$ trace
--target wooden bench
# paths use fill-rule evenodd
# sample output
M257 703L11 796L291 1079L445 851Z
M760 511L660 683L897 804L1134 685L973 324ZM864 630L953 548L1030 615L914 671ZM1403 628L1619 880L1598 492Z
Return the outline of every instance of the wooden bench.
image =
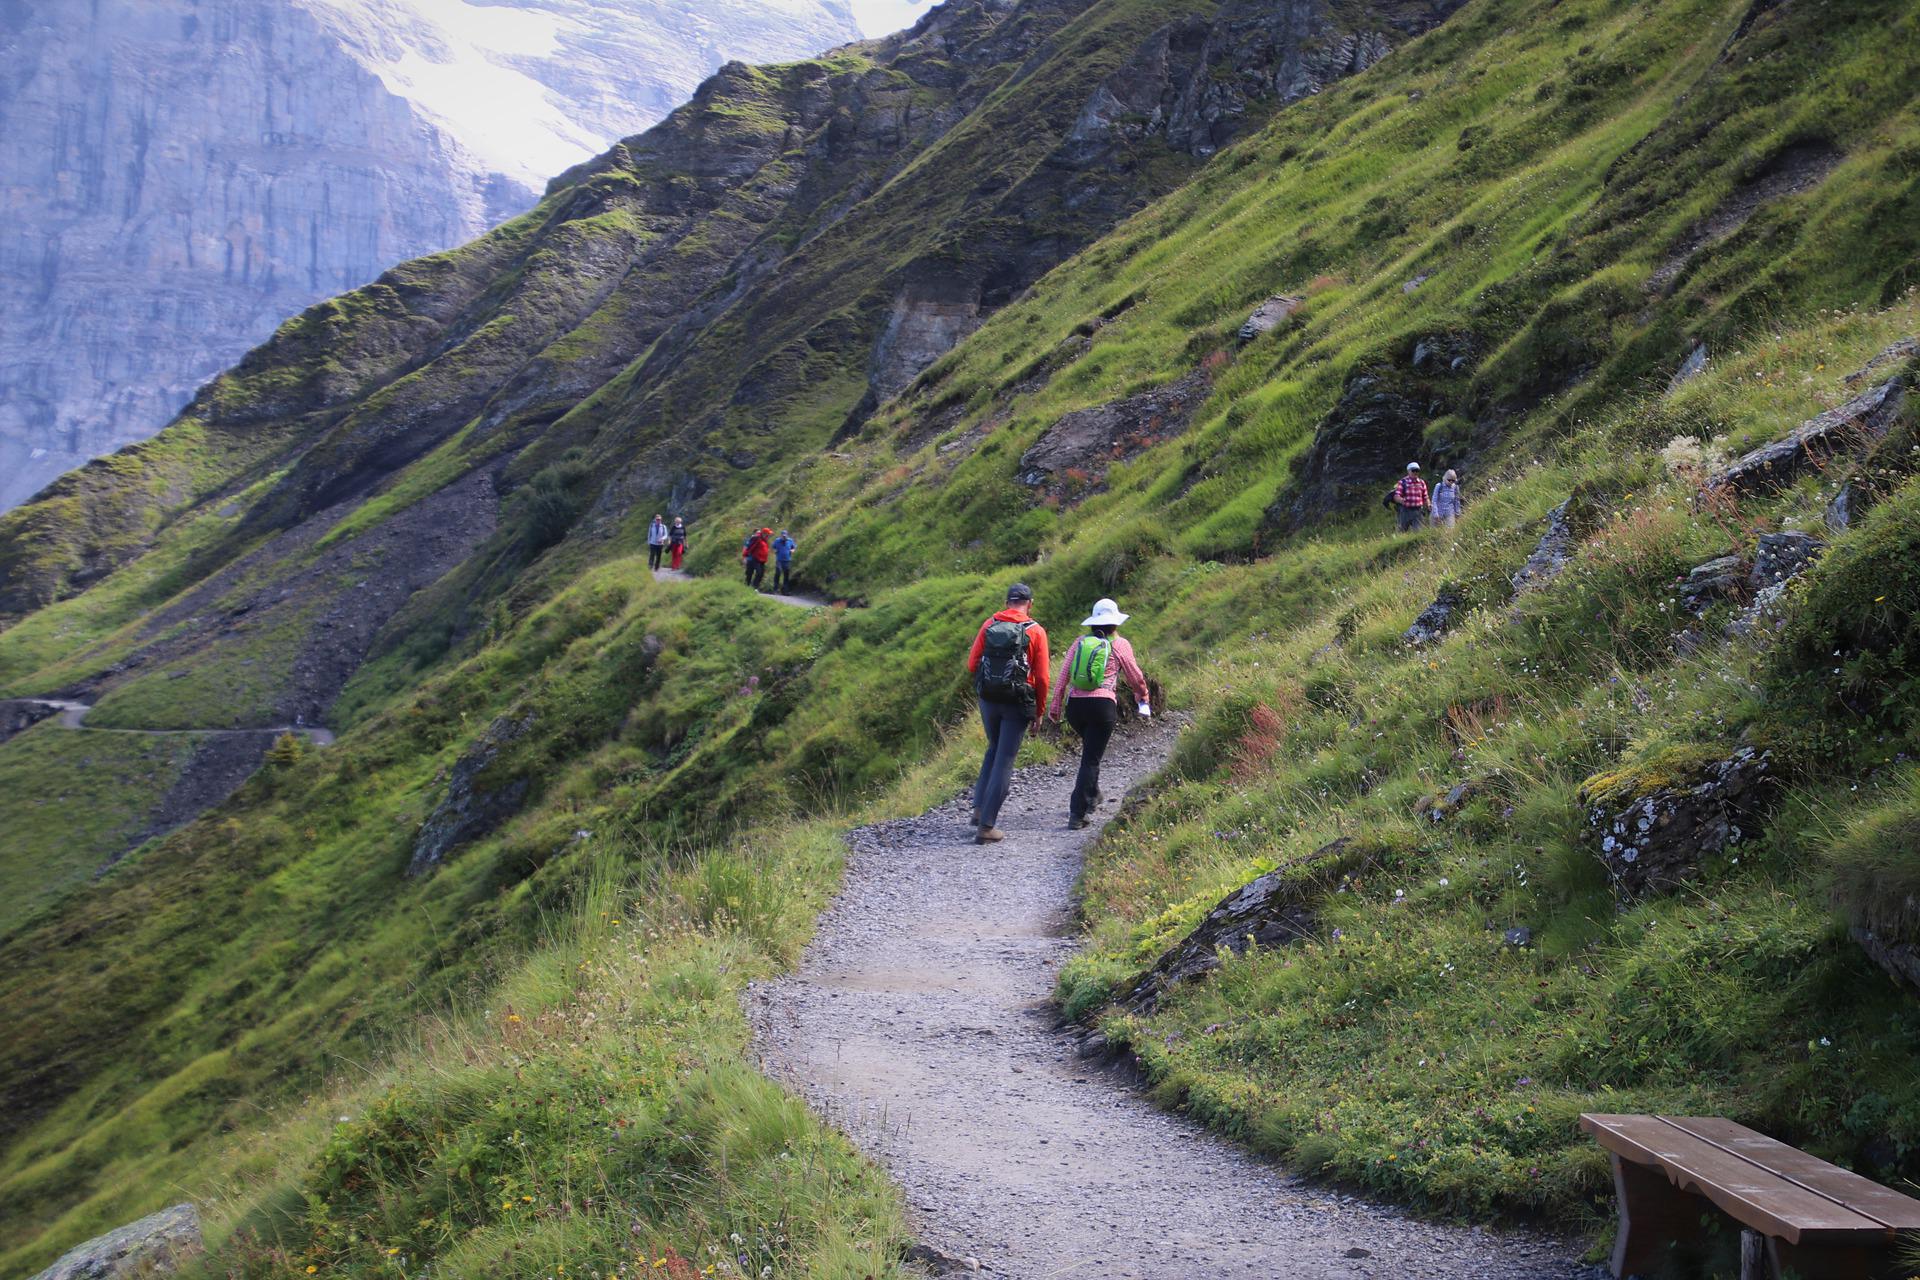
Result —
M1731 1121L1709 1117L1585 1114L1580 1123L1610 1153L1618 1198L1619 1230L1610 1265L1615 1277L1655 1273L1674 1245L1696 1242L1707 1233L1702 1221L1709 1202L1741 1225L1741 1278L1747 1280L1796 1275L1806 1280L1875 1280L1912 1274L1900 1266L1896 1244L1901 1233L1920 1231L1920 1202Z

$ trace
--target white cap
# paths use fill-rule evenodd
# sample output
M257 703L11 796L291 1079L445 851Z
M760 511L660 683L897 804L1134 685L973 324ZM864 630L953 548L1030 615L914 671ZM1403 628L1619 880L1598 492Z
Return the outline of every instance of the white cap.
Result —
M1406 468L1408 472L1416 472L1420 470L1420 465L1416 462L1409 462Z
M1081 626L1118 626L1127 621L1130 615L1121 612L1113 599L1103 598L1096 601L1091 615L1082 622Z

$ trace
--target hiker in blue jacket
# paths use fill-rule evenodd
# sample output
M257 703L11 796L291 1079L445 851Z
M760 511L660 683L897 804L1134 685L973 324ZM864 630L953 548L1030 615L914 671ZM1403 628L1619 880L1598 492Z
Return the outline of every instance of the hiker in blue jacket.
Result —
M786 529L782 529L777 539L772 543L775 565L773 592L778 593L785 591L790 585L791 563L792 557L797 547L797 543Z

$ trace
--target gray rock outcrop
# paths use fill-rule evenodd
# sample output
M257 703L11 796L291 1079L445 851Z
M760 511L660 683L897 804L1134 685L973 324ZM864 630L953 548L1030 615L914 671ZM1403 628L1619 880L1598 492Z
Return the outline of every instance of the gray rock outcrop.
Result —
M1275 330L1298 312L1302 304L1302 298L1284 295L1277 295L1262 302L1250 315L1237 332L1238 341L1246 343Z
M1760 535L1753 563L1747 584L1756 591L1781 584L1800 573L1820 554L1825 545L1820 539L1804 532L1789 530Z
M0 699L0 744L5 742L36 724L57 715L60 709L56 704L29 699Z
M1403 634L1404 643L1418 647L1437 642L1457 622L1466 605L1464 597L1451 587L1443 587L1432 602L1421 612Z
M1571 559L1574 541L1574 534L1569 514L1571 503L1571 498L1549 511L1546 518L1546 529L1525 563L1511 578L1511 585L1516 595L1539 589L1557 577Z
M0 233L0 510L15 505L76 465L160 430L200 385L308 304L366 283L399 261L454 246L533 204L548 176L661 118L727 55L776 62L858 38L847 10L831 1L713 0L695 8L665 0L515 0L465 8L458 24L419 0L366 4L331 0L44 0L1 7L0 183L10 194Z
M1785 487L1810 467L1838 455L1859 452L1885 436L1905 408L1906 381L1895 376L1835 409L1828 410L1795 428L1783 438L1748 452L1708 479L1706 490L1727 490L1740 493L1770 491Z
M405 874L414 878L437 867L455 847L490 833L520 810L531 788L531 778L521 775L495 777L488 773L506 747L525 735L534 725L534 715L504 716L497 718L452 768L446 794L419 831Z
M1188 936L1167 951L1122 997L1122 1003L1136 1011L1150 1009L1168 989L1220 967L1222 952L1243 956L1251 947L1275 947L1310 937L1316 925L1316 903L1372 860L1369 852L1355 850L1352 837L1340 837L1299 860L1260 876L1224 898Z
M1772 780L1769 754L1745 746L1728 757L1693 773L1690 780L1655 786L1618 807L1620 801L1604 795L1592 797L1588 823L1600 832L1599 853L1619 896L1629 899L1673 890L1696 876L1703 861L1757 832L1771 798Z
M1679 589L1679 599L1683 608L1697 616L1703 613L1717 601L1731 597L1739 590L1745 579L1743 562L1738 555L1727 555L1712 559L1692 568L1681 582Z
M199 1215L194 1205L182 1203L156 1213L84 1243L65 1254L33 1280L128 1280L171 1275L204 1253Z

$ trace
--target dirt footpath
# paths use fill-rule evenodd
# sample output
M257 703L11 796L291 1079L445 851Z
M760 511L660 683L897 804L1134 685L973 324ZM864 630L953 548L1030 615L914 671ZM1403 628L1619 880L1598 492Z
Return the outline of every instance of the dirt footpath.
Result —
M764 1068L796 1089L887 1168L906 1191L923 1243L1003 1276L1199 1280L1210 1277L1316 1280L1427 1277L1545 1280L1596 1275L1565 1240L1434 1225L1305 1183L1147 1103L1120 1078L1076 1057L1069 1037L1050 1030L1049 995L1057 968L1072 949L1071 896L1083 853L1099 831L1067 832L1064 810L1074 762L1019 771L1000 824L1010 838L995 847L973 845L964 796L921 816L854 831L845 885L794 975L755 987L749 997ZM1158 724L1151 732L1115 738L1102 774L1109 818L1121 793L1162 765L1174 735Z

